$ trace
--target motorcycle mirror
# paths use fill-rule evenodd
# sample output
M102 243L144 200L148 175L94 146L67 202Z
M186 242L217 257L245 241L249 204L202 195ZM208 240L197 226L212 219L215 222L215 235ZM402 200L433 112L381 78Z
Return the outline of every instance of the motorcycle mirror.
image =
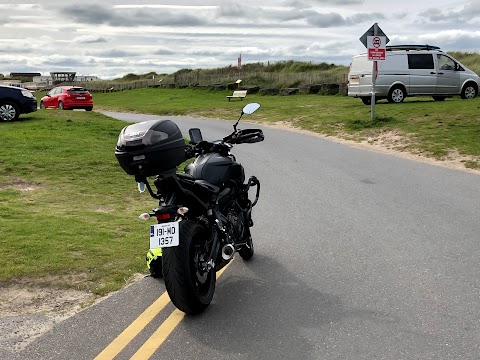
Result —
M190 143L194 145L199 143L204 140L203 139L201 132L202 131L198 128L191 128L193 129L189 129Z
M250 103L246 105L245 105L242 111L245 114L251 114L257 110L260 106L260 104L256 103Z
M233 126L235 131L237 130L237 126L239 122L243 115L244 114L251 114L257 110L260 106L260 104L256 103L250 103L246 105L245 105L238 120L237 121Z

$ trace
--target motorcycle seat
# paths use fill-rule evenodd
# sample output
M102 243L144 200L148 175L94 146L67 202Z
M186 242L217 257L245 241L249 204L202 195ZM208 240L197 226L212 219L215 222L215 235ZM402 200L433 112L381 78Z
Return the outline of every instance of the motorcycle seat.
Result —
M182 179L187 180L194 181L196 180L192 175L184 173L177 173L177 176Z
M214 195L218 195L220 192L220 188L204 180L197 180L196 179L195 184L208 190L211 191Z

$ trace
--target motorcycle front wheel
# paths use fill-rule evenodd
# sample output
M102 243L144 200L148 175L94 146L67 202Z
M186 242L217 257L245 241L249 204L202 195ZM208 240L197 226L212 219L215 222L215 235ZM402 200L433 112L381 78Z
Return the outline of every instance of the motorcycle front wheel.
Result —
M164 248L162 256L163 274L166 288L172 302L178 309L188 314L192 315L200 313L209 305L213 298L216 282L216 276L214 267L207 271L206 265L210 251L211 244L209 241L209 235L205 228L194 221L184 220L179 223L179 246L167 248Z

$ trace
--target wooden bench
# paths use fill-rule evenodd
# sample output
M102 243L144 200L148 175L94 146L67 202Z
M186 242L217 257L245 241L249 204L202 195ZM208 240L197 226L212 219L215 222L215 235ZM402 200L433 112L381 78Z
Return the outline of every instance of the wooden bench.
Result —
M232 95L230 96L226 96L228 100L229 102L231 98L241 98L239 99L243 101L243 98L245 98L247 94L247 90L240 90L238 91L234 91Z

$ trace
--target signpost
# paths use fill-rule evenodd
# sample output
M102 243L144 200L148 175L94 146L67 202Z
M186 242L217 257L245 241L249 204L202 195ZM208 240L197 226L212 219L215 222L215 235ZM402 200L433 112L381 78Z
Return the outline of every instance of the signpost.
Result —
M377 76L377 72L378 66L377 61L385 60L386 56L386 45L389 41L388 37L385 34L380 28L376 22L370 29L361 36L359 40L361 41L368 50L368 60L373 61L372 70L372 80L371 103L371 119L373 120L375 116L375 88Z

